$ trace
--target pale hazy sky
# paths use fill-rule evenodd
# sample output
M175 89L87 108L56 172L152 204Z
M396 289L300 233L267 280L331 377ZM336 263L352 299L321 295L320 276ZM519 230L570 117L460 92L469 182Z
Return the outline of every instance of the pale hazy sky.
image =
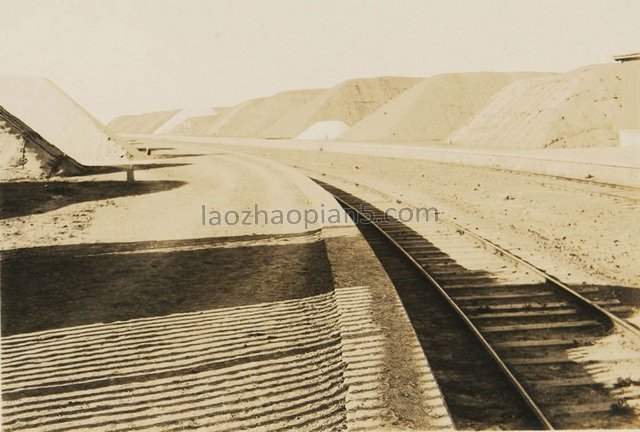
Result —
M223 106L293 88L330 87L348 78L385 75L426 76L447 72L491 70L565 71L588 64L611 62L614 54L640 51L640 0L498 0L386 1L328 0L313 1L297 0L245 1L87 0L0 0L0 74L46 76L104 122L119 114L185 107Z

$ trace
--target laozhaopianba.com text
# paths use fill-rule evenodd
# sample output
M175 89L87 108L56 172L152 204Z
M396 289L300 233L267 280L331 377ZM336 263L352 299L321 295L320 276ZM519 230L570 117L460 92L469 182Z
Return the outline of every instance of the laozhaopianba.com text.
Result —
M340 208L326 208L322 203L320 207L301 210L295 209L284 210L280 209L262 209L256 204L253 209L233 210L222 210L210 209L205 205L201 205L201 221L203 226L242 225L279 225L288 224L293 225L304 224L305 228L317 224L337 224L348 223L353 220L357 223L369 224L373 219L377 222L384 221L399 221L403 223L438 221L439 210L434 207L400 208L390 207L386 209L374 211L374 208L363 204L350 216Z

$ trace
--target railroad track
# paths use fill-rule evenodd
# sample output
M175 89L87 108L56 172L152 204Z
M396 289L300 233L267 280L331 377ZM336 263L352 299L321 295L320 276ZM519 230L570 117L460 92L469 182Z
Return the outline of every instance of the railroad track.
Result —
M316 181L333 195L349 213L385 239L387 248L393 248L421 274L424 290L435 290L462 323L492 360L519 399L520 407L523 402L529 412L525 415L519 407L512 416L528 415L536 420L537 426L528 422L526 427L541 428L631 428L640 426L639 418L634 408L640 399L640 383L629 379L622 374L616 377L615 369L608 371L609 383L596 380L597 371L610 368L610 362L594 360L582 361L579 353L617 332L634 339L640 337L640 330L618 316L630 312L628 308L595 287L588 287L578 292L508 251L450 221L443 223L404 223L384 213L384 208L402 203L374 189L351 182L349 187L359 190L357 196L324 182L329 176L314 176ZM378 245L372 246L378 255L387 253L380 249L380 240L374 240ZM521 427L517 423L507 422L503 427L514 428ZM449 394L449 408L459 403ZM434 355L425 349L428 359ZM447 400L446 385L442 387ZM456 421L456 411L451 413Z

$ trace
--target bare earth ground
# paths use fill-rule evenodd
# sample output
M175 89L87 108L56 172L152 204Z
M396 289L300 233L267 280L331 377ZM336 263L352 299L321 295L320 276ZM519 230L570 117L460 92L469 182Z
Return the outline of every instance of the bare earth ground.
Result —
M419 205L438 207L446 216L534 262L567 282L610 285L625 293L627 302L637 305L638 271L637 267L638 226L633 223L638 207L638 191L535 175L430 162L315 152L173 142L164 142L157 158L136 169L136 183L123 188L124 172L63 180L2 183L2 212L0 216L3 251L2 295L3 354L5 399L14 427L19 416L85 427L88 414L98 426L112 423L112 416L102 409L114 410L133 388L148 397L159 397L177 385L186 396L161 412L152 405L140 405L136 396L126 403L136 407L141 422L176 422L178 412L190 413L183 426L207 428L212 415L232 402L233 394L221 396L219 406L192 399L214 375L223 380L216 370L198 368L192 380L178 353L186 349L179 338L196 338L199 342L186 352L211 360L208 344L226 343L206 330L192 335L191 320L222 320L240 327L245 308L254 320L273 308L292 308L323 315L301 327L292 324L293 337L270 328L256 332L234 331L240 353L245 343L283 365L307 360L283 357L281 344L325 344L331 352L318 354L331 373L331 385L315 374L302 390L282 388L296 402L319 390L332 404L319 405L311 400L305 419L338 424L345 422L344 390L339 382L341 364L335 356L337 328L334 300L325 296L333 289L325 245L301 225L202 226L200 209L203 204L220 209L251 209L255 202L266 208L307 208L330 202L302 186L296 174L275 174L265 161L258 163L233 153L242 151L361 182ZM60 400L68 404L69 415L58 419L59 406L17 408L22 400L51 386L74 391ZM60 338L68 326L97 340L92 346ZM92 397L109 397L109 403L84 412L74 406L84 404L85 393ZM162 363L176 370L159 375L155 368L158 347L169 350ZM80 356L65 359L59 343L78 353L91 352L91 364L85 364ZM180 335L173 338L163 330L166 320L180 320ZM32 349L38 344L38 358L25 362L11 357ZM76 389L85 388L87 379L106 383L77 394ZM152 332L150 343L137 338L138 332ZM269 391L269 381L263 389L248 390L244 395ZM123 410L120 426L132 421ZM270 404L278 404L284 393L276 393ZM302 348L305 356L315 356L313 348ZM270 359L263 373L275 373ZM635 379L635 362L629 366L629 376ZM262 417L257 413L246 417L246 423ZM137 342L135 351L119 351ZM604 346L601 351L610 355L612 347ZM599 355L595 350L577 355ZM144 371L140 376L129 376L133 371Z
M237 208L257 202L268 208L272 201L281 206L294 208L311 204L304 194L281 194L287 187L287 179L274 179L247 166L259 180L249 185L238 167L248 163L221 153L228 150L269 157L285 163L351 179L420 205L435 206L447 216L527 259L568 283L610 285L631 303L638 303L636 291L628 288L640 288L640 269L637 264L640 247L640 224L636 223L640 202L640 190L624 187L619 188L538 175L424 161L277 149L186 143L165 144L174 155L210 154L203 158L217 161L215 169L205 170L168 154L162 162L136 171L137 182L125 193L116 185L124 173L109 174L95 177L92 184L70 180L51 183L34 182L1 184L3 200L1 230L3 248L90 242L178 239L257 233L265 227L203 227L200 222L202 204L208 204L207 197L214 197L219 208ZM226 184L233 199L220 192ZM282 227L270 226L270 232L284 232ZM227 202L245 196L242 204ZM191 179L186 187L181 181Z
M426 161L282 149L269 149L233 144L215 144L214 149L232 151L267 157L294 166L309 169L308 173L334 175L367 185L417 205L434 206L444 213L445 217L452 219L522 257L569 284L590 284L609 287L622 302L634 306L640 305L640 269L637 265L640 247L640 224L636 223L640 207L640 190L632 187L609 185L520 172ZM212 151L212 144L182 143L192 151ZM639 314L626 318L640 325Z
M640 203L640 191L636 189L527 173L425 161L279 149L270 149L233 145L216 145L217 149L230 149L271 158L295 166L304 167L306 171L328 182L331 175L348 179L377 189L416 205L435 206L449 218L519 255L567 283L576 285L591 284L606 287L623 303L634 307L635 312L624 318L640 326L640 269L637 265L640 257L640 225L637 220ZM575 353L577 360L606 359L607 367L594 371L594 380L611 386L621 375L633 380L640 379L637 343L614 334L599 343Z
M22 181L0 183L2 202L0 216L3 256L2 289L3 335L81 324L156 315L282 299L323 292L330 288L330 276L320 239L302 239L297 236L305 231L304 225L202 225L202 205L219 210L241 210L259 203L262 208L308 208L315 199L285 175L278 176L268 167L259 167L249 160L231 155L215 154L200 157L160 159L135 170L136 182L126 186L124 172L66 179ZM219 280L220 292L208 293L206 274L225 275L225 281ZM252 275L250 269L262 266L268 260L267 272ZM308 286L309 293L293 293L288 286L294 290ZM256 286L261 284L271 292L262 294ZM314 289L314 279L324 288ZM294 236L290 239L278 239L281 235ZM247 289L234 289L242 286L244 281Z
M336 207L335 200L293 170L279 170L268 162L218 151L194 151L170 146L135 170L136 182L126 185L124 172L65 179L0 183L2 252L2 335L3 429L86 430L123 430L153 428L228 430L265 426L304 430L342 428L345 423L376 427L392 424L409 427L448 428L451 423L439 391L390 282L371 253L355 265L333 273L325 242L316 225L202 225L201 205L220 210L252 209L256 202L263 209L302 209L319 206ZM334 257L343 255L338 238L329 238ZM376 333L376 342L358 335L363 330ZM349 229L356 233L354 226L337 224L337 231Z
M640 224L636 223L640 202L640 190L625 187L617 188L540 175L425 161L315 152L219 145L217 148L224 148L272 158L285 163L354 180L419 205L435 206L449 218L453 219L510 250L539 263L541 267L568 282L605 283L640 288L640 269L636 265L640 248Z
M258 202L267 208L303 208L316 199L285 174L232 155L180 157L174 154L135 171L137 181L127 187L124 172L64 180L2 183L2 193L2 400L3 430L124 430L152 428L235 430L267 424L290 428L338 425L346 422L345 395L337 308L325 245L315 227L285 226L202 226L201 204L238 210Z

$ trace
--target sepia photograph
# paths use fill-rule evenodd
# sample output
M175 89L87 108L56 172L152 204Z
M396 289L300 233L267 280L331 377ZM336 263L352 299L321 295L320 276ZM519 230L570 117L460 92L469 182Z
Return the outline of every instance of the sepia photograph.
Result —
M0 431L66 432L165 431L258 432L560 430L640 430L640 0L0 0Z

